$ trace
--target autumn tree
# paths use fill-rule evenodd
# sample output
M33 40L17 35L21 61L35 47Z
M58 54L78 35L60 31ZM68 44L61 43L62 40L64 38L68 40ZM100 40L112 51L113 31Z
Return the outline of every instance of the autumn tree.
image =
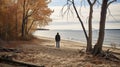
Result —
M22 35L23 39L24 37L28 37L30 33L31 34L38 26L42 26L49 25L47 24L51 21L50 16L52 12L50 9L49 7L48 9L47 3L48 5L49 1L41 0L0 0L0 7L1 5L0 10L0 38L5 40L9 39L10 40L15 39L13 40L19 39Z
M12 2L10 2L10 0L7 0L5 1L5 0L1 0L3 2L0 4L1 5L0 12L2 14L0 15L0 23L1 25L0 25L0 31L1 33L0 33L0 37L6 40L11 37L10 37L13 33L16 33L10 30L13 30L14 27L14 23L13 24L11 22L14 22L14 16L15 15L13 11L16 9L13 7L13 3ZM11 15L13 15L12 17ZM14 38L14 36L12 36ZM13 12L13 13L12 12Z
M23 37L28 34L29 29L30 30L31 26L30 24L30 28L27 27L29 21L32 21L32 23L31 23L32 25L34 21L35 23L35 21L42 26L43 25L47 25L50 20L51 22L51 19L49 17L52 11L49 9L47 5L49 2L44 0L19 0L18 3L21 4L23 18L22 19L22 25L21 36Z

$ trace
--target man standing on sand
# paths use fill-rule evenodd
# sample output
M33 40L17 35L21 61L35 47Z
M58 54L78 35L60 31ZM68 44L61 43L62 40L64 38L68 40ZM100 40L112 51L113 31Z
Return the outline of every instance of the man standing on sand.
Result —
M56 44L56 48L60 48L60 36L58 32L55 37Z

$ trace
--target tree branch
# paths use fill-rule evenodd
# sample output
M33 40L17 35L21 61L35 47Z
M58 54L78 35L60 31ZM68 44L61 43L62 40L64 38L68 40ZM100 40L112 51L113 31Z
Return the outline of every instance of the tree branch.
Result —
M82 20L81 19L75 6L74 0L72 0L72 4L77 16L77 17L79 20L83 29L86 39L87 40L88 40L88 36L84 25Z
M108 8L110 4L118 0L112 0L114 1L110 1L107 5L107 9Z
M97 0L94 0L93 3L89 0L87 0L89 4L90 5L94 5L95 4Z
M67 18L68 16L70 11L73 15L74 14L71 9L70 9L72 4L70 0L67 0L67 3L63 6L61 10L62 16L66 14L67 14ZM63 11L65 7L66 6L68 7L66 9L63 13Z
M115 21L115 22L119 22L112 14L109 8L108 7L108 11L109 15L107 16L111 16Z
M95 1L92 3L94 5L95 4L97 0L93 0Z
M91 5L92 5L91 1L89 0L87 0L90 6Z
M29 28L28 29L27 33L29 33L30 29L31 29L33 24L35 21L36 20L33 20Z

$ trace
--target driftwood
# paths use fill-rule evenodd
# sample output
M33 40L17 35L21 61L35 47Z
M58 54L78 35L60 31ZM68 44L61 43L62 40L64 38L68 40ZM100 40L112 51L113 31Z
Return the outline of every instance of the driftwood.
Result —
M20 53L21 51L22 50L11 48L4 48L0 47L0 52L11 52Z
M11 55L1 55L0 58L0 63L10 64L10 65L24 67L46 67L42 65L41 66L28 63L15 61L13 59L14 55L10 54ZM18 53L23 52L21 50L12 48L6 48L0 47L0 52L11 52Z
M116 56L115 56L113 52L109 51L109 48L108 50L104 52L104 51L99 55L106 59L114 62L119 62L120 64L120 58L119 58Z
M42 65L41 66L28 63L15 61L7 58L4 58L0 57L0 63L4 63L9 64L15 66L30 67L46 67Z

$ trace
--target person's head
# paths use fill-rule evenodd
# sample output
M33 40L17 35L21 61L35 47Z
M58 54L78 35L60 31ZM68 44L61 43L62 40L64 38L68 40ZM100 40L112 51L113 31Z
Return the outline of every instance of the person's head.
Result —
M57 34L58 35L59 35L58 31Z

